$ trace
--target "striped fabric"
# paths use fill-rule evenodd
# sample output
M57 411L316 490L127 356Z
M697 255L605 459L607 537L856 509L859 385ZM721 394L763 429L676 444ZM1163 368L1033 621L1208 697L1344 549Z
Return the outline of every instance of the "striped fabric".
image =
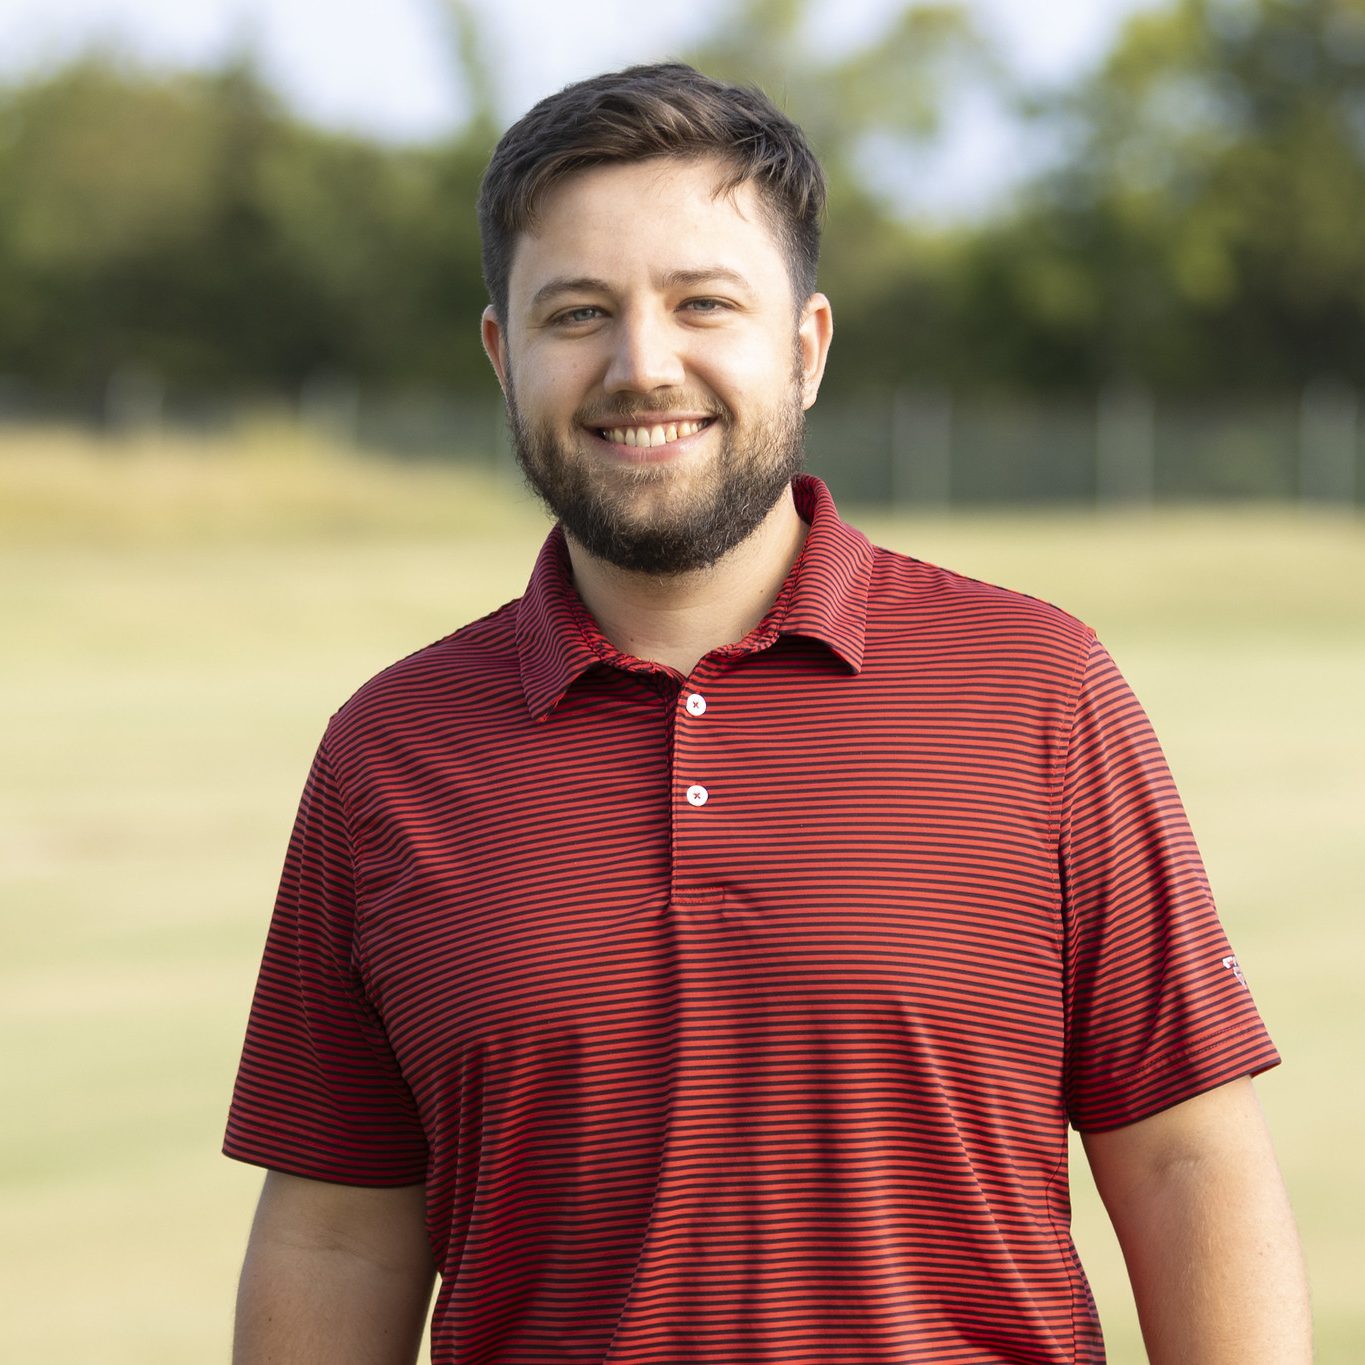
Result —
M426 1181L430 1240L442 1279L432 1332L436 1365L822 1365L1102 1361L1104 1352L1087 1284L1068 1235L1067 1130L1119 1126L1278 1061L1221 931L1183 811L1147 718L1091 630L1052 606L877 548L840 520L823 484L803 475L794 490L811 532L777 602L746 640L707 655L688 678L615 651L575 597L562 534L551 532L523 597L379 674L332 717L305 789L261 970L224 1149L233 1157L304 1176L373 1187Z

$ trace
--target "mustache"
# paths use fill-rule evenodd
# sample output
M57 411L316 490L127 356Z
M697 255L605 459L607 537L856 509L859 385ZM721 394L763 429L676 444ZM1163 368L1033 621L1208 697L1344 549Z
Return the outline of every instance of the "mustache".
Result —
M636 397L627 397L611 403L586 406L575 413L575 422L585 426L607 427L632 424L644 414L657 415L681 414L687 416L701 416L725 421L730 415L728 409L712 400L688 401L684 397L665 400Z

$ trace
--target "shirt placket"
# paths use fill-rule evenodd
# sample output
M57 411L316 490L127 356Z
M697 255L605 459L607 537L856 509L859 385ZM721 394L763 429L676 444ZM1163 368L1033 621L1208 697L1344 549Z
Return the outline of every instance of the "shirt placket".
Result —
M692 906L719 906L724 900L724 885L718 880L716 860L708 855L726 822L726 806L731 794L726 791L715 734L716 709L726 704L719 691L720 669L703 660L683 685L674 702L670 802L672 859L670 899L674 904Z

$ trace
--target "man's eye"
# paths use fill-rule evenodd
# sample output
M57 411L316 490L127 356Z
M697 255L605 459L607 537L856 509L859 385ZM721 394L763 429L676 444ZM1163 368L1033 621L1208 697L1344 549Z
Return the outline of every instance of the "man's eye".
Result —
M555 316L554 320L555 324L565 324L570 325L586 323L594 320L600 315L600 309L594 306L582 306L565 310Z
M712 298L699 298L686 301L685 307L691 311L703 313L719 312L725 309L726 305L723 301Z

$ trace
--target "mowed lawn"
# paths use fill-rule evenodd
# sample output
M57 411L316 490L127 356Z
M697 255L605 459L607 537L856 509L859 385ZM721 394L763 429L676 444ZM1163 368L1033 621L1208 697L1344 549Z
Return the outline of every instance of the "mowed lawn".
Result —
M166 1365L227 1360L233 1288L260 1174L219 1156L221 1130L261 942L297 797L327 716L371 673L519 593L547 524L513 479L346 459L283 428L251 432L234 444L96 447L78 436L0 430L0 1011L4 1011L0 1360L48 1365ZM894 519L845 507L879 542L1058 603L1095 625L1147 705L1184 794L1230 933L1287 1064L1258 1083L1307 1241L1323 1365L1365 1360L1365 1095L1359 1058L1365 1031L1365 519L1327 510L1238 507L1122 515L1037 511ZM1076 1149L1076 1225L1117 1365L1144 1361L1119 1258Z

